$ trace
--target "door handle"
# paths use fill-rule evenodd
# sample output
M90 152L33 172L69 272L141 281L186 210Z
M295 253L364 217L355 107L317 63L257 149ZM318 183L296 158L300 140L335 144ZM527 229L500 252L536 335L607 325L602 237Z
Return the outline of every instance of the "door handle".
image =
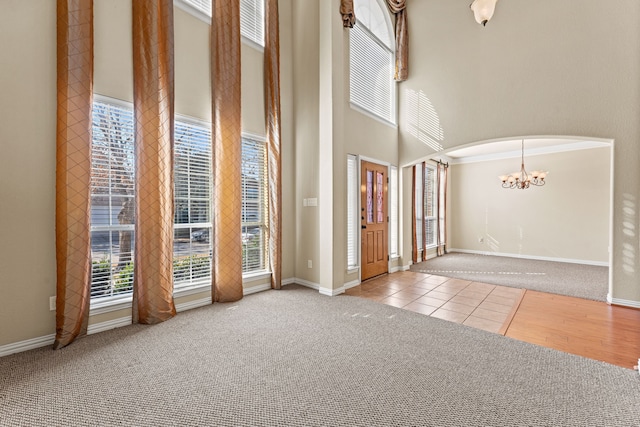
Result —
M365 229L368 227L365 225L361 225L361 229Z

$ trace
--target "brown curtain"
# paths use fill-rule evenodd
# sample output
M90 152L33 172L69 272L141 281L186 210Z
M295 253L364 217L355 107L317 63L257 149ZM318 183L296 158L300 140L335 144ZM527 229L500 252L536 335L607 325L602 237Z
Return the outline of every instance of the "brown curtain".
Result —
M213 244L214 250L212 262L212 301L221 302L230 302L239 300L243 297L242 271L241 212L242 207L241 194L241 51L240 24L240 0L212 0L212 18L210 40L211 47L212 129L214 184L214 193Z
M446 196L447 186L448 164L439 162L437 164L437 214L437 222L436 220L437 228L437 257L446 254Z
M279 32L278 0L265 0L265 34L264 67L265 106L268 168L268 254L271 273L271 288L276 289L281 289L282 259L282 236L281 219L282 215L281 186L281 112L280 105Z
M422 214L422 253L422 261L425 261L427 258L427 236L426 221L427 213L425 208L427 202L428 186L426 185L427 173L427 169L426 162L422 162L421 166L422 170L422 174L421 176L422 180L421 184L422 194L422 205L420 207Z
M56 333L54 349L61 348L71 343L79 336L86 334L89 314L91 265L90 230L90 203L93 76L93 0L57 0L57 124L56 147L56 258L57 266Z
M419 165L415 165L412 169L412 259L413 263L418 263L418 256L417 233L417 229L416 225L417 221L416 208L417 210L416 191L416 187L417 183L416 176L416 170Z
M176 312L173 299L173 167L174 113L173 0L134 0L132 10L134 85L136 179L134 275L133 306L133 322L155 324L175 316Z
M408 77L408 55L409 45L406 10L406 0L387 0L388 7L396 17L395 33L396 45L396 54L394 79L397 81L405 81Z
M343 24L344 28L351 28L354 26L356 19L354 11L353 0L340 0L340 12L342 16Z

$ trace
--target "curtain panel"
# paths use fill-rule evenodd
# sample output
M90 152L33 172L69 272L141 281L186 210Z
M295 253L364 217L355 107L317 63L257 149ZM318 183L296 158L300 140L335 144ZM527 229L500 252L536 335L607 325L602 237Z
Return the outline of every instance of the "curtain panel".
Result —
M439 162L437 164L437 222L436 220L437 228L437 232L436 236L437 240L437 257L446 254L446 198L447 188L448 168L448 164Z
M271 274L271 288L276 289L281 289L282 261L282 229L281 225L282 211L281 156L281 119L279 53L279 31L278 0L265 0L265 38L264 61L264 79L267 149L268 175L268 255Z
M56 261L57 271L56 294L56 334L53 349L59 349L71 343L78 337L86 334L89 314L91 269L90 226L91 145L92 133L93 69L93 0L58 0L56 5L57 33L57 119L56 150Z
M241 48L240 25L240 0L212 0L212 20L210 28L212 107L212 130L214 185L213 248L215 248L212 260L212 302L230 302L239 300L243 297L242 273L241 213L242 209L241 191L242 161L241 126Z
M415 165L412 169L412 231L412 259L413 263L418 263L418 255L417 232L417 211L416 188L417 183L416 176L416 169L419 165Z
M396 53L394 79L397 81L405 81L408 77L408 57L409 45L407 19L406 0L387 0L388 6L391 12L395 14L396 18L395 32L396 46Z
M167 320L176 314L173 298L173 218L174 214L173 187L174 97L174 57L173 0L146 1L136 0L132 2L134 111L136 168L135 181L135 236L133 300L133 321L146 324L154 324Z

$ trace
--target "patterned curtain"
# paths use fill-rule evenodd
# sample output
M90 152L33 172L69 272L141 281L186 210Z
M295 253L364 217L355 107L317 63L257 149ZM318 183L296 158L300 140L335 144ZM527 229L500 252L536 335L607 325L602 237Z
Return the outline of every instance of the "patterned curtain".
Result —
M136 169L135 238L133 308L133 322L155 324L175 316L176 312L173 299L173 217L174 213L173 180L174 106L173 0L146 1L138 0L132 2L134 108Z
M90 225L91 143L93 86L93 0L57 0L57 120L56 153L56 256L57 267L56 332L54 349L61 348L73 342L77 337L86 334L89 314L91 266Z
M406 10L406 0L387 0L390 11L396 15L395 37L396 41L396 54L394 80L398 81L405 81L408 77L408 55L409 45Z
M446 254L446 195L447 189L448 167L448 163L437 162L437 173L436 177L437 181L437 213L436 211L437 219L436 223L437 225L437 232L436 236L437 240L437 257Z
M243 297L242 270L241 213L242 208L241 191L241 161L242 157L241 134L241 49L240 26L240 0L212 0L211 45L212 131L214 182L214 193L213 244L214 250L212 262L212 300L218 302L230 302L239 300Z
M343 24L344 28L351 28L355 25L356 19L354 11L353 0L340 0L340 12L342 16Z
M281 178L281 128L279 50L279 33L278 0L266 0L265 7L265 34L264 67L265 105L268 166L268 203L268 227L269 231L268 244L270 269L272 273L270 286L274 289L281 289L282 259L282 230L281 226L282 208L281 195L282 191Z

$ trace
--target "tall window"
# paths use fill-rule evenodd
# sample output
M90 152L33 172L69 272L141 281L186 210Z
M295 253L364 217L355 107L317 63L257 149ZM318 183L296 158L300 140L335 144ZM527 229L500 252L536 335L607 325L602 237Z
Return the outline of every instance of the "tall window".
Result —
M398 204L398 169L394 166L390 166L389 183L388 189L389 195L389 215L390 219L389 224L389 234L390 256L395 257L399 256L398 243L398 229L399 225Z
M425 236L426 239L425 246L430 247L436 245L436 223L437 219L436 180L436 172L434 168L428 165L425 170L424 179L424 196L423 200Z
M266 260L266 215L267 211L266 170L266 157L265 142L260 140L247 137L242 137L242 224L243 272L247 273L265 270Z
M240 0L240 25L241 35L246 39L264 48L264 0ZM191 13L201 17L205 20L205 16L211 18L211 0L174 0L175 4Z
M93 102L93 127L91 185L91 243L92 263L91 298L115 296L132 292L133 279L134 221L134 174L134 136L133 113L131 107L102 102Z
M174 196L175 200L174 227L174 288L210 283L211 277L212 232L211 211L212 189L212 174L211 133L209 124L186 121L182 118L175 121L174 166Z
M391 124L396 124L395 94L396 88L393 77L394 63L394 37L388 11L379 0L355 0L354 5L357 22L350 30L350 100L351 104Z
M95 101L93 108L93 126L91 188L91 243L92 261L91 298L109 297L130 294L133 286L133 254L135 246L134 232L135 166L133 113L131 105L114 101ZM212 233L212 160L210 123L199 122L183 117L177 117L175 123L174 166L174 289L209 284L211 279ZM265 143L256 139L242 138L242 215L243 273L265 270L266 260L266 235L267 189Z
M358 265L358 248L357 244L358 240L358 227L360 223L358 211L358 200L359 196L358 185L357 156L348 154L347 159L347 269L355 269Z

